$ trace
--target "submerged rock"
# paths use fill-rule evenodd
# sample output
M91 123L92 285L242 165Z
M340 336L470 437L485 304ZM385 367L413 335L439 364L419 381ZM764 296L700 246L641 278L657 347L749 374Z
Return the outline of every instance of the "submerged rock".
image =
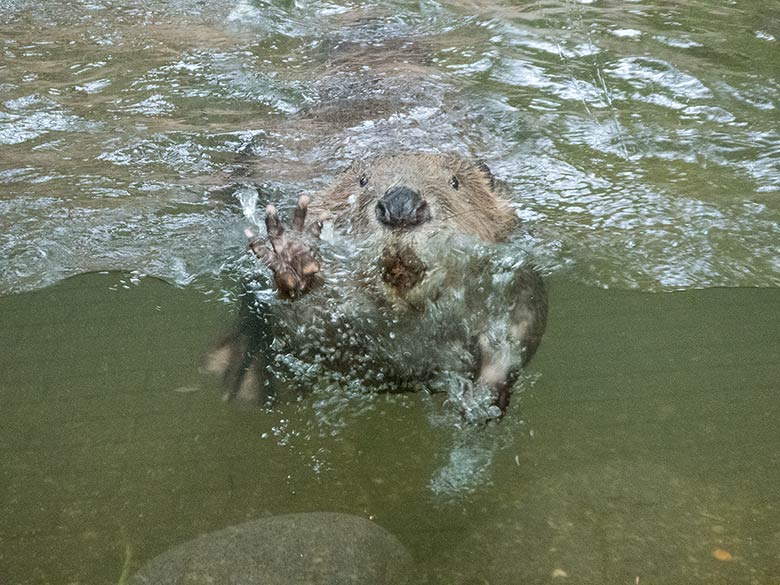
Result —
M402 544L380 526L360 517L334 513L301 513L266 518L249 522L204 535L175 547L153 559L130 578L127 585L280 585L327 584L396 585L411 583L412 559Z

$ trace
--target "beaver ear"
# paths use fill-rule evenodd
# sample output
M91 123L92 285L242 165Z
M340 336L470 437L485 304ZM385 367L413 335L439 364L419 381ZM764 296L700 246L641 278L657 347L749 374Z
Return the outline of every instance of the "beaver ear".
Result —
M495 178L492 172L487 164L481 160L477 160L476 163L477 168L483 173L488 180L491 190L495 188Z

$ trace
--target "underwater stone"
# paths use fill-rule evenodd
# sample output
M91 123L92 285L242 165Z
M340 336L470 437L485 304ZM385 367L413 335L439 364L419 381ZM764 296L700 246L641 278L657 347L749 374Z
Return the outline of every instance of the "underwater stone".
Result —
M331 584L398 585L411 583L412 559L402 544L393 536L375 523L356 516L334 513L300 513L266 518L249 522L204 535L168 550L145 565L128 581L128 585L209 585L222 584L261 585L327 585Z

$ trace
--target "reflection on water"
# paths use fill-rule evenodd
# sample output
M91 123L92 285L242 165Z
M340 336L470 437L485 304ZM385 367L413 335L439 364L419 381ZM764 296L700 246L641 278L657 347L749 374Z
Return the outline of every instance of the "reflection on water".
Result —
M706 3L541 2L518 6L500 2L293 2L246 0L241 2L116 4L112 2L55 4L17 1L5 4L0 55L1 226L0 253L9 260L0 269L1 291L30 290L83 270L133 268L183 285L199 276L230 272L242 246L240 225L217 188L235 180L239 151L256 155L248 180L288 202L296 192L316 190L349 159L398 149L453 150L486 159L514 189L519 214L533 224L549 248L552 270L566 269L576 280L600 286L651 290L730 285L765 286L780 283L780 267L773 247L780 224L780 135L776 127L778 100L776 2L755 2L750 8Z

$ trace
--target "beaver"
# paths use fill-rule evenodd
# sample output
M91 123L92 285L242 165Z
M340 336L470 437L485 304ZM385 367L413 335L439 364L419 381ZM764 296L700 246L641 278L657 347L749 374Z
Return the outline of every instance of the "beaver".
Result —
M289 227L284 226L274 205L265 207L266 237L247 232L251 252L271 271L276 297L262 294L263 285L247 284L235 330L223 339L212 359L212 369L223 374L228 399L250 387L262 403L275 397L274 381L316 383L335 372L364 386L379 386L390 391L423 387L431 391L444 390L473 416L493 418L506 414L513 384L540 344L547 318L547 295L541 272L511 242L523 231L504 191L486 164L457 155L406 153L355 161L317 196L299 196Z

